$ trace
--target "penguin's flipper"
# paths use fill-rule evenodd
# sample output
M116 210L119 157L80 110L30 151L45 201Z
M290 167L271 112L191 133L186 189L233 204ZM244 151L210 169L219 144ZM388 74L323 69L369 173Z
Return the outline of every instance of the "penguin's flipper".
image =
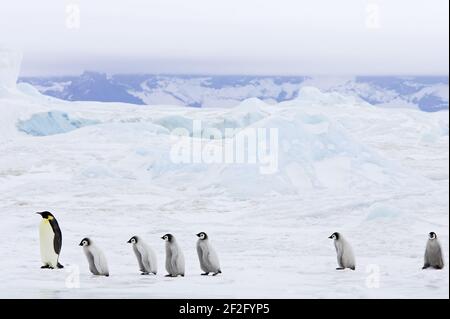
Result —
M51 221L50 219L50 224L54 233L54 238L53 242L54 248L55 253L59 255L61 251L62 245L62 233L56 220L57 219L52 219Z
M64 266L58 262L57 264L57 268L60 269L64 268Z
M146 268L144 266L142 262L142 256L141 254L135 245L133 245L133 250L136 256L139 266L139 270L142 272L146 272Z

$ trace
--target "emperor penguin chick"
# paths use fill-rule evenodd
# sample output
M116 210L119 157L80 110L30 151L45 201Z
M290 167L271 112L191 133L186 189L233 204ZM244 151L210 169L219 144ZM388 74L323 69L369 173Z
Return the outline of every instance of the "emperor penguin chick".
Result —
M336 270L342 270L348 268L355 270L355 258L351 246L341 234L335 231L329 238L334 240L334 244L336 249L337 257L337 261L339 266Z
M426 247L424 259L424 264L423 269L432 268L436 269L440 269L444 268L444 260L442 251L440 243L435 232L430 232Z
M92 274L100 276L104 276L109 277L109 271L106 258L102 251L93 243L91 239L87 238L83 238L79 245L83 247L83 250L85 254L89 264L89 268Z
M185 263L184 256L175 238L172 234L166 234L161 238L165 241L166 255L166 259L165 266L168 273L167 277L175 277L180 276L184 277L185 273Z
M157 260L156 255L151 247L144 242L139 236L134 236L127 242L132 244L134 253L135 253L139 266L139 268L143 275L147 275L151 273L155 275L157 274Z
M43 264L42 269L49 269L64 268L59 262L59 256L61 251L62 245L62 233L60 229L57 220L49 211L35 213L41 215L42 219L39 227L41 260Z
M208 236L204 231L196 235L200 238L197 242L197 251L201 269L204 271L203 276L208 276L210 272L215 276L222 273L220 266L219 260L217 255L209 240Z

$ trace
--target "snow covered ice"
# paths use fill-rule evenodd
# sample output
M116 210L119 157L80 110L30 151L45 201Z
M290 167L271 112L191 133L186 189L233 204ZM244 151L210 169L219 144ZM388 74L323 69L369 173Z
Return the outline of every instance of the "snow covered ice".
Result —
M449 246L449 134L448 111L429 113L406 109L377 108L355 98L335 93L325 93L313 87L306 87L296 100L269 105L255 99L247 100L235 108L189 108L169 105L141 106L120 103L68 102L41 95L28 84L12 85L17 78L16 59L0 50L0 167L1 251L0 297L65 298L376 298L449 298L448 250ZM169 158L173 142L170 133L176 127L190 128L194 120L200 120L204 126L222 130L226 128L277 128L279 132L279 167L275 174L261 174L257 166L248 164L176 164ZM55 271L40 270L38 228L39 219L33 212L48 210L55 214L63 233L63 246L60 259L66 269ZM195 249L196 235L201 231L207 232L220 257L223 274L216 277L202 277ZM186 258L186 278L164 278L164 242L159 238L168 231L176 236ZM154 248L158 256L159 276L140 276L134 255L127 241L132 235L139 235ZM96 278L90 274L79 241L86 236L92 237L106 254L112 275L108 278ZM335 231L342 232L354 247L356 258L356 271L336 271L336 257L333 244L327 237ZM437 232L445 253L446 268L441 271L421 270L427 235L431 231Z
M14 88L19 75L21 59L22 59L21 53L0 46L0 88L6 89L9 88Z

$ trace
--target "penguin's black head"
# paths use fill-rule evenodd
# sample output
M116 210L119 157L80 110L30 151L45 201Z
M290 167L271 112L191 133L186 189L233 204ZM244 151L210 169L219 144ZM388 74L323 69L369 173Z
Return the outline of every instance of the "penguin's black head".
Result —
M46 211L42 212L37 212L36 214L42 215L40 216L44 219L50 220L54 219L54 217L50 212Z
M130 239L127 243L136 244L138 241L138 237L136 236L134 236L131 238Z
M167 234L163 236L162 239L168 242L172 242L174 238L175 237L171 234Z
M81 246L85 247L90 245L91 243L90 239L89 238L86 238L82 239L79 245L80 246Z
M435 232L430 232L429 235L429 239L431 239L432 240L437 238L437 236Z
M205 232L201 232L196 235L196 236L200 238L200 240L205 240L209 237L208 236Z
M337 232L335 232L330 236L328 238L336 240L339 240L340 236L341 235Z

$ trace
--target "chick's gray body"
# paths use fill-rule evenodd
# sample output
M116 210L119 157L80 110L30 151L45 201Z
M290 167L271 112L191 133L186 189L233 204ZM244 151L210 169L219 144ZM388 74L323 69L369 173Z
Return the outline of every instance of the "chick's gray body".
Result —
M132 244L133 250L137 259L140 271L144 274L152 274L157 275L157 260L156 255L149 245L144 242L139 236L134 236L127 242Z
M174 236L167 233L163 238L167 242L165 243L166 257L165 268L168 273L167 277L175 277L180 276L184 277L185 273L185 262L183 253L180 248Z
M218 274L221 273L221 270L218 256L210 241L208 235L203 232L196 235L200 238L199 239L196 246L201 270L205 272L203 275L207 275L212 272L214 276Z
M424 264L423 269L429 268L440 269L444 268L444 261L442 249L439 241L436 234L432 232L427 242L425 254L424 259Z
M352 248L346 239L340 233L334 232L329 238L334 240L334 245L336 250L337 256L337 260L339 267L336 269L340 270L348 268L354 270L356 269L356 266L354 254Z
M93 243L91 239L85 237L80 244L83 248L84 253L88 261L89 269L93 275L104 276L109 277L109 270L106 258L102 251Z

